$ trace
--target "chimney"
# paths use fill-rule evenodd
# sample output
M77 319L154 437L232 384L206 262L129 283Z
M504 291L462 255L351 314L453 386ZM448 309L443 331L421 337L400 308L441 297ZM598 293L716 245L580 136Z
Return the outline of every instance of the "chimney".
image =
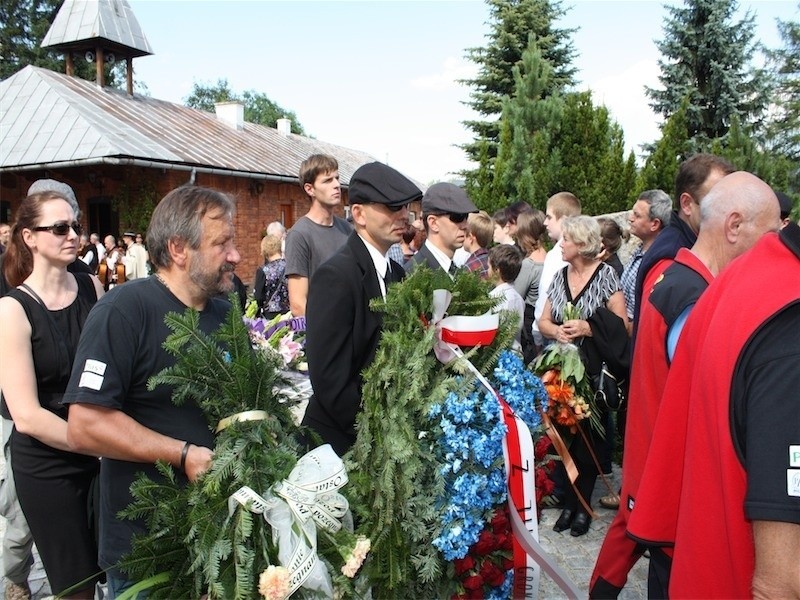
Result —
M279 134L283 136L288 136L291 132L291 120L286 118L277 119L277 129Z
M215 112L218 120L224 123L233 129L240 130L244 129L244 105L236 101L215 103Z

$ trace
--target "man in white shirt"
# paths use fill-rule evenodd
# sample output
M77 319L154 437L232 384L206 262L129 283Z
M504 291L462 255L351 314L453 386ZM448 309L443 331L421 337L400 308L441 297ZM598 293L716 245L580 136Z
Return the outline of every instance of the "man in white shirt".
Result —
M564 217L581 215L581 204L577 197L569 192L559 192L549 198L546 205L545 225L549 236L554 244L553 248L547 252L544 263L539 286L539 293L534 311L535 320L533 326L533 334L535 342L539 347L543 347L545 340L538 330L538 321L543 312L549 288L556 273L568 264L563 260L561 249L561 222Z
M126 255L123 259L126 269L126 279L135 279L147 277L148 273L147 265L148 261L148 254L145 248L140 244L135 242L136 236L135 232L128 231L123 234L123 239L126 245L127 249Z
M479 211L463 189L451 183L441 182L430 186L422 198L423 222L428 235L424 245L405 266L407 272L421 264L426 264L432 269L442 269L453 278L458 267L452 260L456 250L462 247L466 238L468 225L467 218L470 213Z

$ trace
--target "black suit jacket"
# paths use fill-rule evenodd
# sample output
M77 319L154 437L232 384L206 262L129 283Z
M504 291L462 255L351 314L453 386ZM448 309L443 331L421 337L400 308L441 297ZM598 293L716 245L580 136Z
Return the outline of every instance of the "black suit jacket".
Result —
M362 371L373 362L379 340L383 316L368 309L370 299L382 297L374 264L365 244L356 233L352 233L343 247L315 271L310 280L306 312L306 351L311 381L314 391L302 422L316 431L341 456L354 444L356 437L355 426L356 416L361 406ZM390 259L391 272L386 275L387 285L402 280L405 274L401 266Z
M444 270L441 265L429 249L425 243L411 259L405 263L404 267L406 272L409 273L419 264L426 264L430 269L435 270L439 269Z

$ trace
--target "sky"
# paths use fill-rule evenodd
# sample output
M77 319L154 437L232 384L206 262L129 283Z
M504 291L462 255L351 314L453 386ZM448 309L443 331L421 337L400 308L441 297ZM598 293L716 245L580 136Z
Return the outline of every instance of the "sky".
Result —
M225 78L234 92L253 90L294 112L308 136L368 153L422 183L452 179L458 171L473 167L458 145L472 140L472 134L461 123L477 116L465 105L471 89L457 80L474 77L478 68L465 58L465 49L487 44L489 10L482 0L307 1L225 0L128 0L155 54L134 60L135 80L145 83L152 97L182 103L196 83L211 85ZM644 0L564 0L565 15L556 26L574 29L578 90L592 89L595 104L605 104L624 131L627 148L638 154L640 144L657 140L659 118L650 111L643 87L658 87L658 51L654 42L663 38L663 22L668 13L660 1ZM740 17L747 9L756 14L756 37L770 48L781 46L775 19L800 21L797 0L740 0Z

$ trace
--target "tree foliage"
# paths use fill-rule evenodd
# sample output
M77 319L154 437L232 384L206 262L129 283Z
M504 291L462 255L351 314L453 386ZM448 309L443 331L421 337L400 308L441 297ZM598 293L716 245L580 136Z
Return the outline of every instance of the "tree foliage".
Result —
M731 20L738 7L737 0L686 0L683 6L666 6L669 15L665 21L664 30L665 38L656 44L662 55L659 61L661 88L646 88L653 110L667 119L677 111L683 99L688 98L686 118L689 136L701 144L726 135L734 116L745 126L759 126L769 100L769 79L766 71L752 66L752 59L761 46L754 41L755 17L750 11L738 23Z
M687 113L689 102L688 97L683 99L677 111L673 113L662 127L662 138L654 144L639 175L637 192L652 189L660 189L672 194L676 177L680 163L692 154L687 121Z
M250 90L245 91L240 94L233 91L226 79L218 79L217 83L213 85L195 82L190 93L183 101L186 106L209 112L214 112L216 103L234 101L240 101L244 106L244 117L245 121L275 128L279 118L287 118L291 120L291 132L305 136L303 127L299 122L294 112L283 108L269 98L266 94Z
M800 22L783 21L778 20L778 27L784 47L770 51L769 56L774 69L775 85L773 98L774 106L768 129L767 142L771 149L795 161L800 161Z
M513 96L515 83L513 69L521 62L524 51L528 48L529 36L534 34L543 58L550 64L553 72L549 89L545 90L544 97L573 85L576 70L572 63L575 53L570 36L576 30L557 28L554 23L567 12L559 0L487 0L490 12L488 42L486 46L469 48L466 52L467 58L478 66L478 73L474 78L460 81L472 89L468 103L483 119L471 120L464 123L475 135L475 141L464 146L464 150L475 161L479 160L482 140L488 141L489 158L493 159L496 155L499 142L500 124L497 119L502 113L504 97Z

